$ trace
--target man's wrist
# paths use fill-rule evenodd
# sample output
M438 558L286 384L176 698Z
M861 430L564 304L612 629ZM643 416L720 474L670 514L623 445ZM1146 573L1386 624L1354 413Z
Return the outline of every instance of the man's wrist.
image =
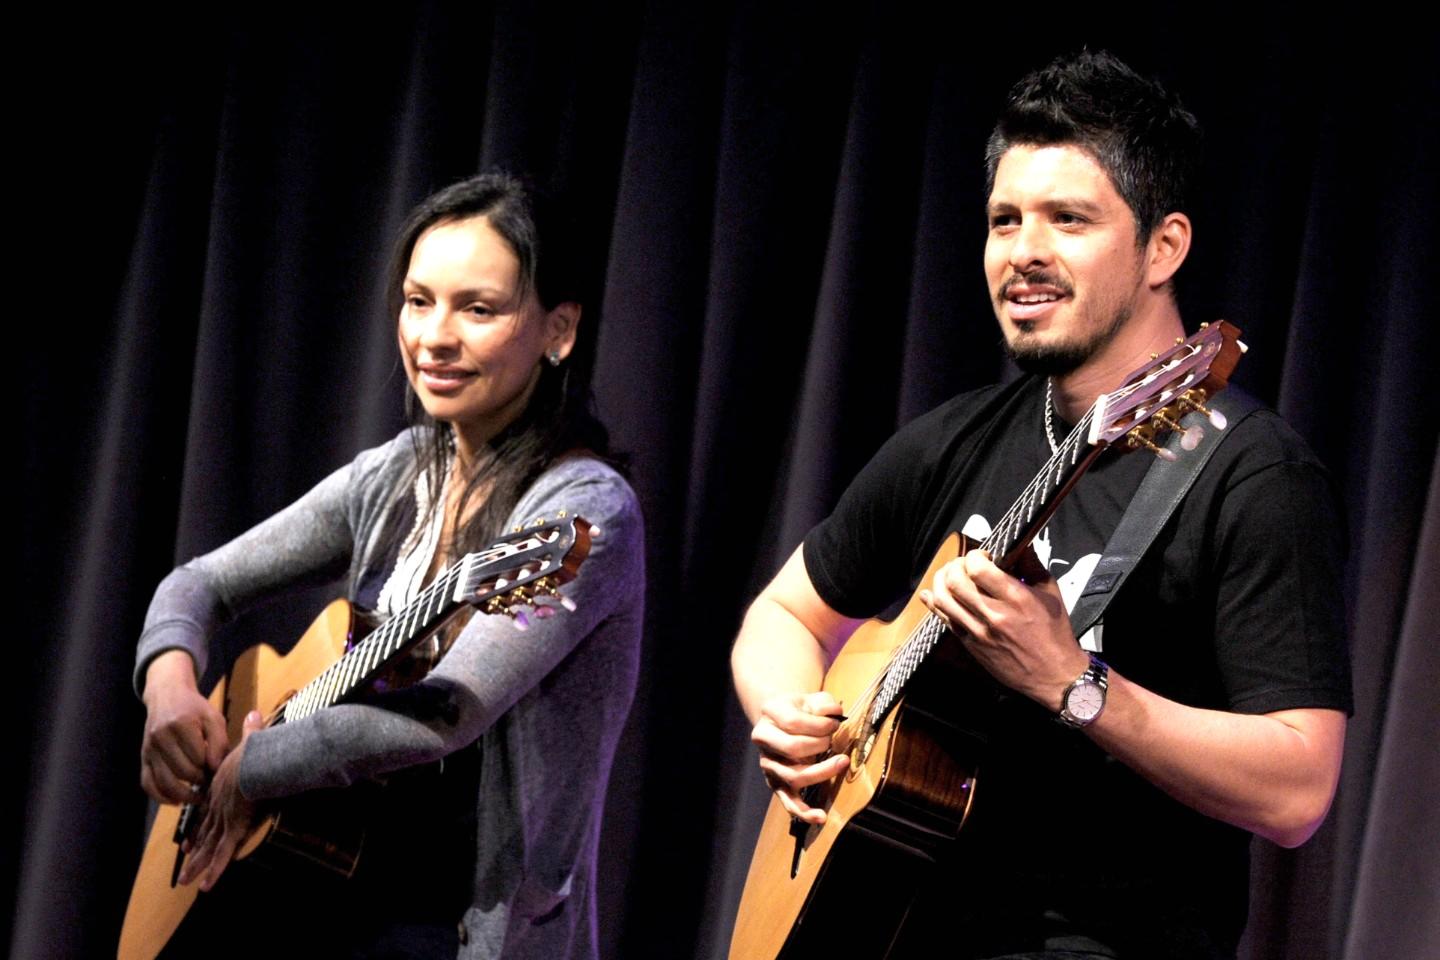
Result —
M1108 665L1091 653L1089 663L1083 672L1070 683L1062 694L1057 719L1063 725L1076 729L1088 726L1097 719L1105 707L1108 689Z

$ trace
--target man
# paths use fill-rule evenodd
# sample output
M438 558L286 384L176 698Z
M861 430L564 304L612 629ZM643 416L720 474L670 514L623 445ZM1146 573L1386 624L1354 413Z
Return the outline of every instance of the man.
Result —
M1304 445L1275 415L1262 410L1235 425L1096 628L1077 643L1066 612L1149 466L1147 457L1106 454L1083 479L1035 544L1053 579L1027 585L975 551L943 567L921 597L951 624L967 652L1004 688L969 824L911 923L943 931L952 945L940 956L1232 957L1245 920L1249 832L1289 847L1306 841L1326 815L1337 781L1350 693L1338 589L1340 531L1328 478ZM846 756L823 756L844 707L820 690L825 670L857 626L906 597L950 530L983 536L1101 392L1185 334L1171 284L1192 242L1183 191L1199 136L1194 119L1169 94L1107 54L1083 53L1031 75L1016 85L986 150L990 184L985 271L1008 351L1030 377L962 396L913 422L891 439L751 606L733 651L733 669L767 781L788 812L812 824L826 819L802 799L802 789L843 772Z

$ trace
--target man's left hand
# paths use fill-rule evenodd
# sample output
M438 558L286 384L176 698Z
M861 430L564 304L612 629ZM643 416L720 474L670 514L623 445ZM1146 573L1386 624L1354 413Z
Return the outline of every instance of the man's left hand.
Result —
M970 653L997 681L1034 699L1049 710L1058 710L1062 691L1087 668L1088 658L1075 639L1057 582L1047 577L1032 586L999 569L984 551L973 550L938 570L930 590L922 591L922 600L934 611L945 617Z

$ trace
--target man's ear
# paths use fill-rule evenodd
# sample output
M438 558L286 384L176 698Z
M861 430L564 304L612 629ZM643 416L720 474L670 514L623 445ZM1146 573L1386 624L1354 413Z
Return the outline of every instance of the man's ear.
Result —
M1185 259L1190 248L1192 228L1189 218L1184 213L1174 212L1167 215L1162 222L1152 233L1147 249L1147 284L1153 289L1158 289L1170 281Z

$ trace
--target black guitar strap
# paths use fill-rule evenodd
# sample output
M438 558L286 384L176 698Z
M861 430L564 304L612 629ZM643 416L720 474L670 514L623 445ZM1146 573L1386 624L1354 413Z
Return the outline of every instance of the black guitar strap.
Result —
M1226 429L1220 431L1206 424L1204 437L1193 451L1181 450L1179 432L1172 433L1165 447L1177 454L1177 460L1167 461L1156 457L1104 549L1102 555L1070 613L1075 636L1080 638L1097 622L1132 570L1153 542L1219 445L1238 423L1261 406L1257 400L1237 388L1229 387L1208 401L1208 407L1223 414L1228 422Z

